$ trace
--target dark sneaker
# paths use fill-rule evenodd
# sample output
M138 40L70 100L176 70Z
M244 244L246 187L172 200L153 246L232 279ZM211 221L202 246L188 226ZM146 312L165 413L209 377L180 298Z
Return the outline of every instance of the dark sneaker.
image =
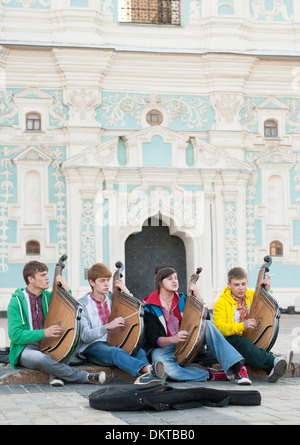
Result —
M134 384L145 385L153 385L164 382L164 380L155 376L152 375L151 372L143 374L137 378L134 382Z
M236 382L240 385L251 385L252 383L250 379L249 378L247 370L245 366L242 366L239 372L235 374L235 378Z
M137 378L134 382L134 384L145 385L154 385L159 383L163 383L167 375L164 371L164 367L163 362L159 361L157 361L151 365L150 372L143 374Z
M99 384L101 385L105 383L106 379L106 373L104 372L100 372L98 373L89 373L87 376L86 383L93 384Z
M269 375L268 376L268 382L271 383L276 383L278 379L284 375L287 369L288 363L288 361L286 357L279 357L275 359L274 366Z
M151 365L151 369L150 371L152 375L165 380L167 377L167 375L165 371L164 370L164 365L162 361L158 360Z

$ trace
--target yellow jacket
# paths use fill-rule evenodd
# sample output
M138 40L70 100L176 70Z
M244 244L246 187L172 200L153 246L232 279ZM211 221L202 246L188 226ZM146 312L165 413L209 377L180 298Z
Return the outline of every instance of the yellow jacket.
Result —
M227 286L219 298L216 302L213 309L213 321L215 325L225 338L226 337L234 335L238 335L242 336L244 331L244 324L239 322L239 313L237 310L237 304L231 295L231 289ZM246 294L246 302L249 312L253 299L255 292L247 289Z

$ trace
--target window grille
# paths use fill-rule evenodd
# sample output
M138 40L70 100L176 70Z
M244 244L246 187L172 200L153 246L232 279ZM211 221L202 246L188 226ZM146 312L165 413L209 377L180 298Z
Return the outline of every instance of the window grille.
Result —
M159 24L180 25L180 0L119 0L119 22L149 24Z

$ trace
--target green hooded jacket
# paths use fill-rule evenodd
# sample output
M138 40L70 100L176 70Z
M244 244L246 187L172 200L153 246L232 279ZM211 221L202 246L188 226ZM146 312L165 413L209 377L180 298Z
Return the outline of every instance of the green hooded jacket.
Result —
M14 293L11 298L7 311L8 323L8 334L11 342L9 358L13 369L17 369L17 366L20 355L28 344L40 341L41 339L45 338L44 329L40 330L31 330L29 320L28 305L23 292L24 288L19 288ZM44 290L42 293L42 304L44 316L46 318L50 302L51 292Z

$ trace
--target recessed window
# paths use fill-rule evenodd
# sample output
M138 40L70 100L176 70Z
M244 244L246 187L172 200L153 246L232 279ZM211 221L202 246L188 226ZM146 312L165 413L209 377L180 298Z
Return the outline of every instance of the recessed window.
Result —
M277 121L273 120L266 120L264 124L264 136L267 137L278 137L278 125Z
M161 125L163 121L163 117L161 112L157 110L152 110L147 113L146 118L147 123L152 126L159 125Z
M26 130L33 131L37 131L41 130L41 116L39 113L33 112L31 112L26 114Z
M119 0L119 22L149 24L176 25L180 25L180 0Z
M34 240L31 240L26 243L26 255L40 255L40 244L39 242Z
M270 255L273 256L282 257L283 255L283 244L279 241L273 241L270 245Z

